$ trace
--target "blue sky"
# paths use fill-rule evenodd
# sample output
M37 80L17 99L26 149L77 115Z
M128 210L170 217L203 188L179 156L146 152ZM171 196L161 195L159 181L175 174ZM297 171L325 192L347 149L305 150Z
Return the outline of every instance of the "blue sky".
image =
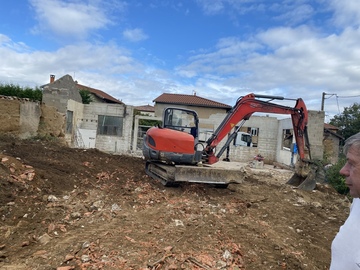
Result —
M49 83L50 73L59 78L67 74L82 84L102 90L130 105L153 105L152 101L162 93L194 94L233 106L238 97L251 93L282 96L289 98L302 97L310 110L321 110L322 92L326 93L324 106L327 120L360 100L360 6L357 0L267 0L151 0L2 0L1 5L2 15L0 19L0 83L9 83L33 87Z

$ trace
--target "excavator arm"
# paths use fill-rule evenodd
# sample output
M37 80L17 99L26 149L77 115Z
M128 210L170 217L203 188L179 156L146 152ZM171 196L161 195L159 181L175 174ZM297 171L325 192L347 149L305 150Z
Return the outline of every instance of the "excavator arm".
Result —
M299 155L303 161L305 158L305 145L309 150L309 145L306 137L308 117L306 106L301 98L296 99L296 105L293 107L284 106L272 103L268 101L260 100L263 99L268 99L272 100L277 99L286 99L282 97L262 95L249 94L238 99L234 107L229 111L227 115L210 138L207 140L205 150L209 164L213 164L219 160L219 155L215 156L215 149L218 145L230 132L239 122L249 119L253 113L259 112L263 113L282 114L286 114L291 115L294 133L298 147ZM230 138L220 151L221 154L231 141Z

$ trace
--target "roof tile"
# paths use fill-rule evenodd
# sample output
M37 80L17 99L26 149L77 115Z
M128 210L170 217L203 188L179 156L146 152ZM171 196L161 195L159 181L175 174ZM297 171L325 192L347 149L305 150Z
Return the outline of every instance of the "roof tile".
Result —
M101 99L106 100L111 102L120 104L124 104L123 102L102 91L97 89L96 89L86 86L79 84L77 84L77 88L80 90L83 90L88 91L93 94L100 98Z
M178 104L189 105L205 107L221 108L228 109L233 108L230 106L225 104L200 97L196 95L174 94L168 93L164 93L158 97L154 100L152 101L159 103Z
M148 105L144 105L140 106L137 106L134 108L140 111L151 112L155 112L155 110L154 106Z

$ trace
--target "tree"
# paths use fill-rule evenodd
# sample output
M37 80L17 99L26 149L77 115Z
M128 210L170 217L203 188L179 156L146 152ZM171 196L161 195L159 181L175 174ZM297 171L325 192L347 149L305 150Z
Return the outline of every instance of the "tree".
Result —
M81 96L82 100L82 103L85 104L90 104L93 100L91 95L89 91L85 90L80 90L79 92Z
M340 130L340 135L341 135L346 139L360 131L360 104L358 103L354 103L353 105L349 107L345 107L343 112L341 114L337 115L336 115L330 120L330 124L335 126L339 128Z

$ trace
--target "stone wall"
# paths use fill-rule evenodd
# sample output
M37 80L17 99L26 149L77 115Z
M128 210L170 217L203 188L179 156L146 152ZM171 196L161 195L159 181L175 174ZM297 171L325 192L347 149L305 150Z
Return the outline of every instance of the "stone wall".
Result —
M44 104L41 104L41 114L38 132L39 135L43 137L47 137L47 136L59 138L64 138L65 116L65 115L59 112L56 108L52 106L48 106Z
M13 135L22 138L28 138L37 135L41 112L39 103L30 101L27 99L23 99L14 97L0 96L0 132Z
M75 82L70 75L65 75L59 79L43 87L43 103L48 106L56 107L59 112L65 114L67 109L67 105L69 100L73 100L81 103L82 99L78 89Z

